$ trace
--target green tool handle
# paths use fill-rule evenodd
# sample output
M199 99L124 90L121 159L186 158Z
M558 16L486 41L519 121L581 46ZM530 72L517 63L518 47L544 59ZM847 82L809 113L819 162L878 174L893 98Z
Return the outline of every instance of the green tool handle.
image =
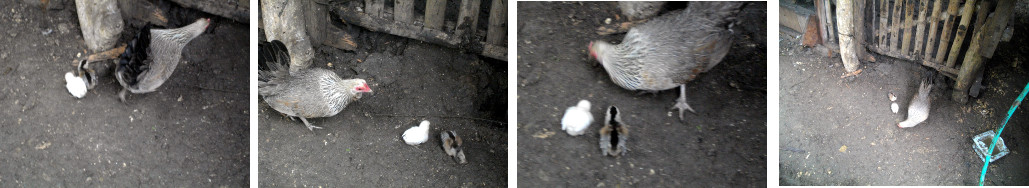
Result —
M1012 105L1008 112L1007 111L1007 116L1001 126L997 131L990 146L986 155L983 168L982 168L979 182L979 186L983 186L987 169L991 159L994 148L999 139L1002 132L1006 126L1006 125L1017 108L1021 103L1029 91L1029 83L1023 89L1020 95Z

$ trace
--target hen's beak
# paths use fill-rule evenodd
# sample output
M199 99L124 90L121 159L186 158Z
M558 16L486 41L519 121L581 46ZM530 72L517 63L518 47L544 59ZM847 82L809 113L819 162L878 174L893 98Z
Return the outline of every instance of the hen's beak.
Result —
M364 89L368 89L367 90L366 92L363 93L366 93L368 95L374 95L374 90L372 90L369 85L365 83L362 85Z

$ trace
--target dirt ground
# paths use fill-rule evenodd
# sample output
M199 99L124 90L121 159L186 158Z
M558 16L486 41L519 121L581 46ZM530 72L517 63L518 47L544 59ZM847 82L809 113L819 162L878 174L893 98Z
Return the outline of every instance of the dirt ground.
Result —
M53 1L46 14L37 6L25 4L21 1L2 1L0 44L0 151L0 187L134 187L146 185L200 187L231 186L245 186L248 178L248 81L248 49L236 47L248 45L247 25L215 17L208 31L191 42L182 53L184 61L166 83L154 93L128 95L128 103L120 103L116 94L122 89L112 75L104 75L95 89L82 99L73 98L65 88L64 73L72 70L73 59L86 48L78 24L73 1ZM122 43L137 31L127 26Z
M368 82L375 95L363 97L333 117L309 119L309 123L325 128L309 131L299 119L292 121L268 106L263 100L259 102L259 170L261 187L329 187L343 185L357 187L507 187L507 69L506 62L494 60L414 40L357 29L360 33L354 33L359 48L355 51L346 51L326 46L314 45L317 51L312 66L330 69L343 78L363 78ZM458 164L443 152L439 132L453 129L462 137L468 164ZM403 132L423 120L431 121L430 140L418 146L406 145L401 138Z
M1028 41L1025 15L1016 21L1013 41L1000 44L994 58L987 61L983 83L986 87L980 98L970 98L967 104L954 103L950 96L953 80L948 79L944 85L933 89L931 96L932 104L929 119L916 127L903 129L897 128L896 123L906 118L907 105L917 89L923 68L915 63L876 55L877 62L862 64L863 73L852 79L841 79L843 68L840 58L826 58L800 46L799 34L782 27L780 35L780 152L780 185L977 185L983 163L972 150L972 137L1000 126L1010 106L1029 79L1024 61L1029 58L1024 45ZM985 185L1029 185L1029 166L1025 163L1029 158L1025 151L1029 150L1029 129L1026 125L1029 121L1029 109L1024 103L1012 117L1002 136L1012 153L990 164ZM901 113L895 114L890 111L889 91L896 94Z
M734 43L729 55L717 66L687 85L688 102L698 113L686 113L686 122L679 121L676 111L670 110L679 94L677 89L653 94L640 95L614 85L603 68L587 57L587 45L593 40L620 41L624 35L600 36L594 32L609 17L614 22L624 21L615 2L518 2L518 129L518 186L528 187L764 187L766 179L766 44L766 4L762 2L748 4L740 14L741 24L735 28ZM576 104L581 98L591 101L594 118L602 118L602 110L614 104L623 110L623 119L629 126L628 155L618 158L602 156L597 145L599 138L598 131L601 126L596 123L582 136L572 137L560 129L560 119L565 109Z

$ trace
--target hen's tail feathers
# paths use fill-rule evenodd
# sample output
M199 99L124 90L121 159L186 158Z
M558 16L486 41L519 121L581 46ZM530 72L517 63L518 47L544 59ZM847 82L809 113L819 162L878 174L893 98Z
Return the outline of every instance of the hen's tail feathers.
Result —
M728 27L735 22L737 16L744 4L743 2L690 2L686 10L689 12L700 13L696 15L717 15L711 18L723 18L720 20L716 20L721 23L717 25L719 25Z
M151 42L150 30L154 25L147 23L128 44L124 52L119 57L119 61L116 68L116 77L122 82L123 86L130 86L138 83L137 76L149 69L149 66L144 64L148 57L147 50Z
M936 83L934 82L936 81L935 77L936 77L938 73L934 70L929 69L925 71L922 75L922 81L920 82L919 91L920 94L927 95Z
M286 76L288 73L288 68L290 59L288 50L282 42L277 40L270 41L272 42L260 41L259 44L259 82L268 82L273 78Z
M928 85L932 85L936 84L936 79L934 79L938 76L938 72L932 69L928 69L923 75L923 78L922 78L925 83L926 81Z

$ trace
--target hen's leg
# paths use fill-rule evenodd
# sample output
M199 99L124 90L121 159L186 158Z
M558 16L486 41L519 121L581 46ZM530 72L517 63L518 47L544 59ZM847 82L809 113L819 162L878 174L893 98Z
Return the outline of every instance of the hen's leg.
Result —
M679 99L678 97L676 104L671 108L680 110L679 111L679 116L680 120L684 120L683 112L684 110L688 110L691 112L695 113L695 111L688 105L686 101L685 88L685 84L681 85L680 86L680 92L681 94Z
M122 88L124 89L119 92L119 98L122 103L126 103L125 94L126 96L127 90L128 89Z
M322 127L319 127L311 125L306 119L306 118L298 116L309 130L313 131L313 129L322 129Z
M463 164L467 163L465 156L463 152L463 150L459 150L457 154L457 158L459 159L459 164Z

